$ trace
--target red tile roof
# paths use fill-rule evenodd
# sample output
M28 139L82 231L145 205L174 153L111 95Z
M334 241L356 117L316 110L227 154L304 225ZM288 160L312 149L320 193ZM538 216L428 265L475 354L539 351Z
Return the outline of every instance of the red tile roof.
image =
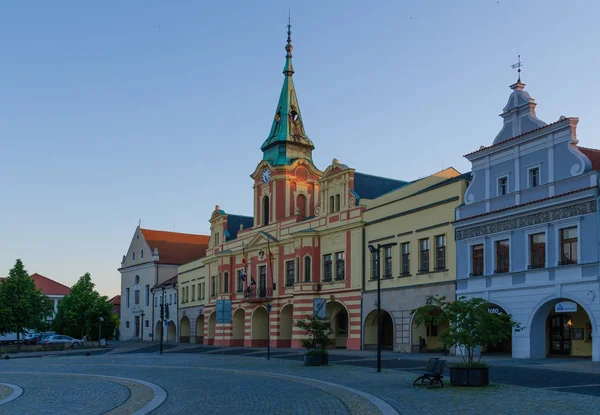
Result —
M121 303L121 297L120 295L116 295L108 301L110 303L114 305L120 305Z
M593 170L600 170L600 150L596 149L587 148L578 146L579 149L591 162Z
M174 275L176 276L170 278L166 280L162 283L156 284L152 289L160 287L164 284L165 286L172 285L173 285L178 282L178 275Z
M205 235L188 234L164 231L144 229L140 229L150 247L152 252L157 248L161 263L175 264L180 265L204 257L208 246L209 236Z
M466 157L488 149L502 145L506 143L517 139L521 137L532 133L546 128L557 124L561 122L573 119L577 119L578 118L568 117L566 118L562 118L557 121L535 129L508 139L486 147L482 146L479 150L469 153L462 157Z
M450 223L456 223L493 214L521 207L526 206L545 201L557 198L588 190L598 188L595 186L591 186L593 187L588 187L564 193L557 195L544 198L525 203L504 208L493 211L480 214L457 220Z
M68 295L70 292L70 288L67 286L57 282L39 274L35 273L29 276L34 282L37 288L41 290L43 294L48 295Z

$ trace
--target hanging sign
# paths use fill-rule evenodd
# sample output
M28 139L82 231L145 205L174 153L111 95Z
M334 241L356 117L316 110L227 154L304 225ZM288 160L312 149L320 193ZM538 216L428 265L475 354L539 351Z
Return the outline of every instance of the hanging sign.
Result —
M216 300L216 323L222 324L227 323L231 323L232 321L231 313L232 309L232 300Z
M559 313L566 312L577 312L577 303L570 301L564 301L557 303L555 306L555 312Z
M314 298L313 301L313 316L322 318L326 318L326 300L323 298Z

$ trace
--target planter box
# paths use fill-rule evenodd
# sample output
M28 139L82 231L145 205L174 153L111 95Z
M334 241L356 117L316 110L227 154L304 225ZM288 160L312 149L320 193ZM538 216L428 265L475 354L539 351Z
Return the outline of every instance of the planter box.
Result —
M328 366L328 354L321 354L311 355L305 354L304 357L304 365L307 366Z
M450 367L450 382L452 386L487 386L489 383L489 367L472 368L454 367Z

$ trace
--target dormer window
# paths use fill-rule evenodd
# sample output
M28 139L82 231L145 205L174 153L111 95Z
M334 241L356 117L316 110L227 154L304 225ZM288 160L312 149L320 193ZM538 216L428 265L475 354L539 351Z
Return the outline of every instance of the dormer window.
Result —
M329 212L332 213L339 212L340 210L340 203L341 199L340 194L337 194L333 196L330 196L329 203Z
M508 176L505 176L498 178L498 186L497 190L498 196L506 195L508 192Z

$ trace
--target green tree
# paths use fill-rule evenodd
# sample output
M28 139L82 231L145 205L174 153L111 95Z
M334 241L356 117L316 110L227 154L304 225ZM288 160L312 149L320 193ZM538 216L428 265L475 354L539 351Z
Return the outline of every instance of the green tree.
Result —
M309 338L301 339L302 346L307 350L307 354L327 354L327 347L331 344L331 340L330 336L332 333L329 323L326 319L315 316L306 319L297 321L297 327L305 331Z
M112 314L112 305L108 301L108 297L102 296L94 289L95 285L92 281L90 273L85 273L71 289L69 295L65 296L59 304L56 316L54 320L54 328L58 332L82 339L87 336L92 339L97 339L98 335L98 330L99 318L103 316L104 320L102 327L103 334L110 333L114 330Z
M39 290L37 290L34 282L29 276L21 260L17 259L14 267L10 270L7 278L3 280L0 286L0 334L16 332L18 342L27 329L36 330L42 330L47 329L47 318L52 314L52 303L50 299Z
M513 329L518 332L523 328L520 323L513 320L511 315L490 313L488 309L488 301L477 297L468 298L463 296L451 302L447 301L445 297L435 296L428 298L426 306L413 310L415 324L433 324L438 325L443 322L448 322L447 327L439 332L438 338L445 345L456 345L461 354L465 366L474 366L479 364L480 357L478 361L474 363L474 352L479 345L496 344L511 336Z

